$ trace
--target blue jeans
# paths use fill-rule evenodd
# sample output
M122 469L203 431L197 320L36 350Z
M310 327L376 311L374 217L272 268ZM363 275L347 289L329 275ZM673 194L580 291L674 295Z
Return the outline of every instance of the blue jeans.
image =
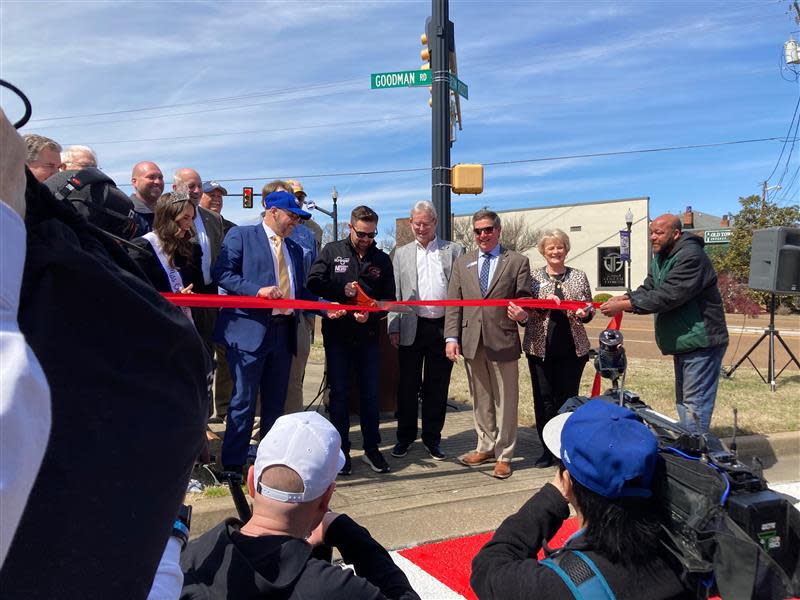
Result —
M359 412L364 451L376 449L380 443L378 393L379 361L379 352L377 340L355 343L347 340L333 339L329 336L323 339L326 359L327 377L330 388L329 399L330 420L340 434L342 443L342 451L348 455L350 448L349 435L350 421L349 402L351 381L358 382L360 399Z
M715 403L722 361L728 344L724 344L719 346L673 355L675 375L676 397L677 410L682 424L692 432L697 433L697 421L703 434L708 431Z

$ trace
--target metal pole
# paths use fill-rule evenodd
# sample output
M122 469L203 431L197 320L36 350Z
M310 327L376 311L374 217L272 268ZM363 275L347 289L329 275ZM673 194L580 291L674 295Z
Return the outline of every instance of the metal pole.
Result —
M433 73L432 96L432 202L438 214L437 235L440 239L447 240L451 239L450 139L450 123L449 50L450 46L449 9L448 0L432 0L431 30L428 34L431 53L431 69Z
M338 210L337 206L338 194L334 193L333 196L333 208L332 212L333 222L333 240L336 241L338 240Z
M633 249L631 234L632 228L632 222L626 222L628 234L629 253L627 263L627 290L630 294L631 290L631 268Z
M776 392L775 359L775 346L774 342L775 332L775 318L775 293L772 291L770 301L770 320L769 329L768 352L768 379L772 392Z

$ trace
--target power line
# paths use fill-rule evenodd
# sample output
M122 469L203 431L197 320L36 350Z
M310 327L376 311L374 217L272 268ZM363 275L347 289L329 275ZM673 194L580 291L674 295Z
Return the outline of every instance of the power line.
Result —
M178 103L154 106L93 113L89 113L32 119L30 123L39 123L45 121L54 121L101 116L106 116L180 107L201 105L205 104L234 101L251 98L273 96L305 90L337 86L344 84L359 82L361 78L303 86L297 86L289 88L224 97L207 99L190 102Z
M771 173L766 179L766 181L769 181L775 173L780 163L784 153L788 140L791 135L792 129L796 120L798 116L798 109L800 109L800 94L798 94L798 99L794 111L793 116L788 129L786 136L786 140L782 146L781 151L774 167Z
M274 133L335 127L379 123L390 121L420 118L431 118L427 113L422 115L406 115L365 120L344 122L335 122L312 125L283 128L239 131L168 137L132 139L128 140L94 141L82 142L86 145L93 146L110 144L143 142L164 141L180 140L237 135L246 135L262 133ZM73 145L68 143L65 146Z
M610 151L606 152L533 158L507 161L499 161L483 163L485 167L494 166L587 158L597 158L639 154L698 149L774 141L784 141L784 137L770 137L764 138L739 140L700 144L661 147L632 150ZM432 167L418 167L414 168L390 169L367 171L322 173L314 174L302 174L262 176L254 176L243 178L216 178L215 181L228 183L258 180L291 179L308 179L389 174L430 171ZM122 184L118 187L130 186L130 184Z

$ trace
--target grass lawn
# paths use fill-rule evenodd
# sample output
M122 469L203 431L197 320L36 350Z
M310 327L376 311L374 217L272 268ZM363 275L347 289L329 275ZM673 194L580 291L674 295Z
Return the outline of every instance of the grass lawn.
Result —
M732 434L733 408L738 408L739 434L764 434L800 430L800 374L796 371L784 372L778 380L777 391L773 393L768 385L763 383L754 370L743 364L731 379L721 378L710 432L722 438ZM629 358L625 388L638 394L644 402L665 415L677 418L674 396L674 379L672 359ZM531 382L527 361L524 357L519 362L520 384L519 424L528 426L534 423ZM454 368L450 386L450 396L459 401L471 403L465 369L461 363ZM586 395L590 393L595 371L590 361L584 372L579 393ZM610 380L603 380L603 390L610 386Z
M733 408L737 408L740 435L771 433L800 430L800 372L789 370L783 373L778 379L777 391L773 393L768 385L763 383L755 371L746 362L737 370L732 379L721 378L711 429L712 433L720 437L727 437L732 434ZM639 394L642 400L656 410L677 419L677 412L675 408L673 364L671 358L657 359L629 358L625 388ZM527 362L524 356L519 360L520 383L519 424L529 426L534 423L531 383ZM463 361L453 368L449 393L456 401L471 403ZM591 362L585 368L579 393L586 395L590 393L595 371ZM314 342L309 360L320 363L324 362L324 353L321 343ZM603 390L610 386L610 380L603 380Z

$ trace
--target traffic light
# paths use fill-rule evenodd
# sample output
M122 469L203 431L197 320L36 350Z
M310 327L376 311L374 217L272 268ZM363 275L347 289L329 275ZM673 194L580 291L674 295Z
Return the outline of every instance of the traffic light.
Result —
M483 190L483 165L479 164L457 164L452 168L451 175L451 180L452 192L458 194L480 194Z
M429 43L429 37L431 17L426 18L425 33L421 34L420 39L421 43L424 47L420 52L420 58L424 61L420 69L423 70L431 70L431 51ZM428 100L428 105L432 108L433 100L432 102L432 85L427 87L431 95L431 96Z
M253 209L253 187L244 187L242 197L243 195L243 208L248 209Z

